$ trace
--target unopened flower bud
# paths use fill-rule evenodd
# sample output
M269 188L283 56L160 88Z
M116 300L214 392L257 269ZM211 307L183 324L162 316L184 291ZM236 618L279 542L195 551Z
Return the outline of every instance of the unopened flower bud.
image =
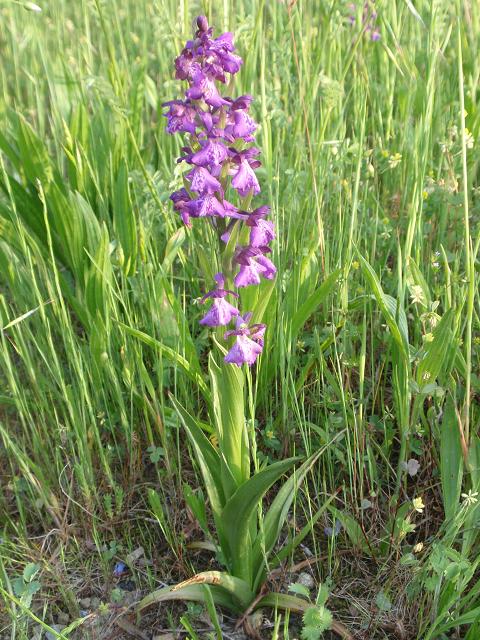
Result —
M196 21L197 23L198 29L203 32L206 32L208 29L208 22L206 17L204 16L198 16Z

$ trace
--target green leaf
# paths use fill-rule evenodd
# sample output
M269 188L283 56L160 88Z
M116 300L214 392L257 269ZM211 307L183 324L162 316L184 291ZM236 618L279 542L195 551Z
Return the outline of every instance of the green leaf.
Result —
M384 591L381 591L376 594L375 603L378 609L383 612L387 612L391 610L393 605L389 599L386 595Z
M351 541L355 546L361 549L365 552L371 555L371 551L366 542L365 537L359 524L351 515L332 506L327 507L335 518L339 520Z
M309 599L310 595L310 590L304 585L300 583L293 583L289 585L288 586L288 591L289 591L297 595L303 596L308 599Z
M256 511L258 506L267 490L287 471L295 464L298 458L291 458L286 460L276 462L260 471L237 489L234 495L227 501L221 516L228 545L233 574L241 577L251 585L253 568L252 563L250 534L252 518L256 517Z
M105 319L107 315L109 297L112 275L110 256L110 247L108 231L105 225L103 225L101 239L95 254L92 258L92 262L86 274L85 291L85 299L87 307L93 319L98 315Z
M400 350L404 360L408 362L409 356L408 326L404 310L398 306L398 302L390 296L384 293L379 280L376 274L370 265L357 250L357 255L362 267L362 271L367 282L373 294L389 328L392 336Z
M330 292L331 292L339 277L341 270L337 269L329 275L318 289L311 294L308 298L295 313L292 319L291 328L292 340L296 336L303 326Z
M180 355L173 349L165 345L158 340L141 331L131 327L115 319L116 324L121 327L124 331L138 339L149 346L157 349L167 358L183 370L185 374L189 377L202 392L204 397L210 408L212 402L210 392L203 378L190 364L185 358Z
M27 583L29 582L36 576L40 569L40 565L35 563L29 563L24 567L23 574L23 580Z
M291 505L298 488L303 481L306 475L323 451L323 450L312 456L301 465L280 488L263 520L263 531L259 532L253 546L252 553L252 563L255 579L255 586L258 587L262 579L265 572L264 563L264 557L268 557L270 553L277 541Z
M113 220L114 226L118 239L123 251L124 260L122 268L126 276L132 275L135 272L138 246L137 229L136 219L129 191L128 176L128 170L125 159L121 159L114 187L113 200Z
M301 635L302 639L307 640L318 640L322 637L323 633L332 627L333 617L331 612L323 605L312 606L306 610L303 616L303 627Z
M201 471L204 482L209 498L216 522L217 528L221 544L223 539L222 532L222 511L226 501L225 498L224 486L230 487L233 481L222 473L222 467L220 457L217 451L205 435L195 419L183 408L173 396L169 396L179 416L194 449L196 459Z
M215 603L237 613L247 608L253 600L254 594L243 580L236 578L225 572L209 571L197 574L190 579L176 585L162 588L150 594L141 600L136 609L139 612L154 604L171 600L188 600L200 602L206 602L209 597L205 592L204 585L209 585L210 593Z
M453 399L448 397L445 404L443 419L440 427L440 471L443 503L446 521L452 521L457 511L459 504L462 484L463 468L463 459L458 420L456 413Z
M433 332L433 341L425 343L419 364L417 368L416 377L417 383L421 389L426 384L434 382L438 377L442 369L445 359L449 352L449 348L454 340L451 327L454 316L454 310L450 309L444 315Z
M196 518L205 534L209 535L204 497L202 492L200 491L199 496L195 493L188 484L184 484L183 489L184 497L187 504Z
M268 607L289 610L298 613L303 613L308 609L312 607L312 605L309 601L290 595L278 593L268 593L256 603L255 609L259 609L264 607Z
M162 270L167 274L174 260L181 248L185 240L186 236L185 227L181 227L175 231L175 232L169 239L166 246L164 258L162 264Z

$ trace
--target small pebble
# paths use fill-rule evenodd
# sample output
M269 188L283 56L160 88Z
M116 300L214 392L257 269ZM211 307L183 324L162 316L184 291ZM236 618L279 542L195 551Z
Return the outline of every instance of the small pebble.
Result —
M315 582L313 578L309 573L304 572L300 574L299 575L297 579L297 583L301 584L309 589L311 589L315 586Z
M50 625L53 630L57 632L57 634L61 632L62 630L66 628L66 625L58 624L54 624ZM53 632L47 631L45 634L45 639L48 640L57 640L57 636L52 633Z

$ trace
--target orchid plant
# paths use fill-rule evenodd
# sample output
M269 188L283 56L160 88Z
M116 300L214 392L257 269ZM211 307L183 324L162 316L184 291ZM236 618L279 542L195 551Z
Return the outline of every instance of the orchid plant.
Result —
M269 257L275 234L267 206L252 207L252 199L261 192L255 171L259 166L260 150L253 144L257 126L249 112L253 96L245 95L236 98L221 96L217 86L241 70L242 59L235 53L232 34L227 32L214 39L206 17L199 16L194 39L189 41L175 62L176 78L188 82L185 99L166 102L167 132L185 134L187 142L178 161L186 165L182 188L171 194L173 207L188 228L199 217L212 227L217 244L212 249L212 260L218 260L214 287L203 296L201 303L210 305L200 320L201 325L213 328L213 348L209 355L209 371L211 387L211 419L215 432L215 446L204 431L201 422L191 415L172 397L173 403L190 440L208 495L216 531L206 546L215 550L226 571L205 571L182 583L161 589L147 596L139 605L139 610L158 602L176 599L213 602L241 615L264 605L303 611L312 605L300 598L267 592L266 583L269 571L287 557L309 532L327 505L323 506L304 528L279 551L275 547L297 488L321 453L312 455L286 479L265 513L260 509L264 495L282 476L293 469L299 458L288 458L252 471L255 462L245 412L246 379L263 350L266 325L261 322L273 285L277 269ZM343 633L341 625L334 623L335 628ZM258 295L250 294L256 286Z

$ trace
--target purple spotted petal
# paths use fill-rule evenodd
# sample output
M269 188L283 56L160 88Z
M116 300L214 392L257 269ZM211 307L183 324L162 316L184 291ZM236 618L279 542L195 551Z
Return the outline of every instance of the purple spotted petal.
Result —
M215 167L220 165L228 158L228 149L220 142L212 140L208 140L203 144L201 149L192 155L190 159L193 164L204 167L211 166Z
M178 132L185 132L195 134L196 126L195 122L196 114L196 110L190 105L182 101L171 101L163 104L169 108L168 112L164 115L168 120L166 130L169 134L174 134Z
M222 204L213 196L208 194L187 203L185 208L186 208L190 216L196 218L200 217L213 216L217 215L221 217L225 217L225 210Z
M217 89L214 80L205 75L202 71L198 71L194 77L192 86L186 91L185 96L193 100L198 100L202 99L209 105L213 107L219 107L224 104L228 104L226 100L222 98Z
M260 278L261 268L255 261L251 260L248 265L240 265L239 271L234 279L234 283L237 288L245 287L260 284Z
M190 190L200 194L212 194L218 191L221 191L221 183L214 177L203 167L199 166L194 168L187 176L188 180L190 180Z
M264 278L269 279L273 279L276 274L276 268L272 261L266 257L266 256L262 255L257 257L257 262L262 269L261 274Z
M276 237L273 222L260 218L251 225L250 238L250 245L253 247L261 247L267 245Z
M255 174L249 163L245 161L242 161L236 174L232 180L231 184L238 192L243 197L247 196L249 193L258 194L260 191L260 187Z

